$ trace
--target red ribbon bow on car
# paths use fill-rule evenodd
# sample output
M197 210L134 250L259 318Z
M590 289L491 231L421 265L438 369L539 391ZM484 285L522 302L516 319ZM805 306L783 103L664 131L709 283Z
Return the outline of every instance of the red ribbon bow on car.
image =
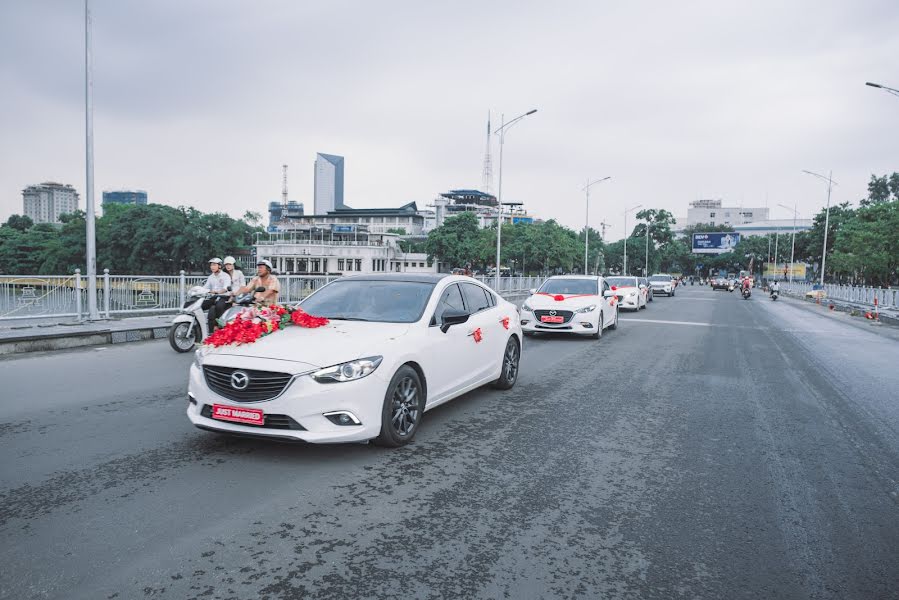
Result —
M508 330L510 325L510 318L507 316L500 319L500 321L505 329Z
M480 327L469 333L469 336L472 336L475 342L476 343L480 343L483 337Z

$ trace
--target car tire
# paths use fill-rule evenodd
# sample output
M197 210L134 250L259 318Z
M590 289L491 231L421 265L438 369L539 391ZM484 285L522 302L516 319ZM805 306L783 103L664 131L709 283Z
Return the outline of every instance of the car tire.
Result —
M490 384L492 388L503 390L512 389L517 381L519 371L521 352L520 346L517 340L514 336L510 336L505 348L502 360L502 366L500 378Z
M618 322L619 312L617 308L616 308L614 321L613 322L609 327L610 330L616 330L618 326Z
M380 435L371 441L376 445L386 447L398 447L411 442L421 422L425 405L424 389L418 374L414 369L407 365L403 365L396 372L388 385L382 409L382 419Z
M601 339L604 327L603 326L604 320L604 316L602 312L600 313L597 325L597 331L593 333L590 337L595 340Z

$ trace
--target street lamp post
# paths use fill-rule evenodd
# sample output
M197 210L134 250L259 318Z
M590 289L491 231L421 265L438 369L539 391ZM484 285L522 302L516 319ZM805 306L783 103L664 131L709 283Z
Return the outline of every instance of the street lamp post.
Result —
M499 136L500 144L498 183L497 226L496 267L496 290L499 290L500 280L501 237L502 221L502 185L503 163L503 152L505 133L511 126L517 123L524 118L537 112L535 108L505 123L503 114L501 127L496 130L495 134Z
M888 93L893 94L891 95L899 96L899 90L879 84L870 82L866 82L865 86L866 85L875 88L882 89Z
M627 276L627 240L629 236L627 228L627 217L628 213L638 208L642 207L642 204L638 204L624 211L624 226L625 230L624 243L624 256L623 275Z
M604 181L608 180L612 177L607 175L607 177L599 179L587 184L582 190L586 195L585 229L585 247L584 270L584 274L588 275L588 261L589 239L589 200L590 188L594 185Z
M645 266L644 269L644 277L648 277L648 261L649 243L650 227L651 223L649 219L647 219L645 234L646 236Z
M798 203L794 203L794 207L792 209L784 204L778 204L779 206L787 209L788 210L792 210L794 215L791 248L791 254L790 269L789 282L792 287L793 280L794 262L795 250L795 245L796 223Z
M95 225L93 150L92 74L91 14L89 0L85 0L85 128L86 184L85 194L86 198L86 255L88 282L88 320L95 321L100 319L97 301ZM80 290L75 291L80 295Z
M821 284L821 289L823 289L826 260L827 241L829 228L829 211L832 187L834 185L839 185L832 178L832 170L827 177L823 175L806 170L803 170L804 173L814 176L827 182L828 183L827 192L826 215L825 220L824 237L822 249L821 270L821 276L820 280Z

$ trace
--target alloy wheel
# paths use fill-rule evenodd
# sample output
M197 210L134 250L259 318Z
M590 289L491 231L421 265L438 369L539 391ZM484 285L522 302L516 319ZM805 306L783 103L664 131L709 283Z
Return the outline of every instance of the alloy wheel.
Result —
M391 421L394 431L400 436L404 437L409 435L414 429L419 419L421 413L419 388L417 383L412 377L406 376L397 383L392 396L392 416Z
M503 371L504 377L507 382L514 382L517 378L519 367L519 351L518 344L511 338L507 344L507 345L503 361Z

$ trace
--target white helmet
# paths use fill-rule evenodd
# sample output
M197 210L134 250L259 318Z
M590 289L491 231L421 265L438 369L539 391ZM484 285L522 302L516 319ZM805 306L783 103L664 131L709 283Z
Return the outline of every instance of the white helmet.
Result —
M210 265L214 263L217 264L221 266L222 265L222 261L220 258L214 257L208 261Z
M226 256L224 260L224 264L230 264L234 265L235 264L235 260L233 256Z
M263 265L268 267L269 271L273 271L273 266L271 262L268 260L264 259L260 259L259 261L258 259L256 265L258 266Z

